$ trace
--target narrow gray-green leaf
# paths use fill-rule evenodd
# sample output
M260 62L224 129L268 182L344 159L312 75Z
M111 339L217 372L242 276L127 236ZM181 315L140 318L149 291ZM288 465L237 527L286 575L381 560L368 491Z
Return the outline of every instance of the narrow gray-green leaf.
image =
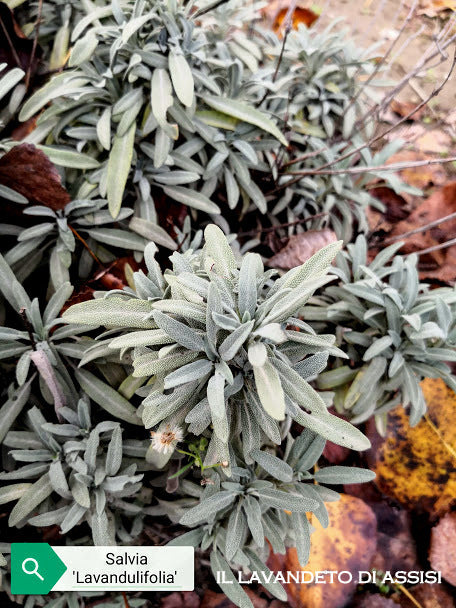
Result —
M87 394L94 401L109 413L115 417L135 425L142 426L141 420L138 416L135 408L122 396L113 388L99 379L88 371L80 369L75 371L76 377L81 387Z
M271 119L267 115L253 107L237 100L223 97L216 97L207 95L203 97L203 101L212 108L218 111L248 123L252 124L269 133L279 140L281 144L287 147L288 143L282 132L277 127Z
M107 195L109 210L111 214L114 218L118 216L122 203L123 195L130 170L133 156L134 142L136 130L136 122L134 121L126 133L122 136L115 136L113 142L112 148L109 156L107 174Z

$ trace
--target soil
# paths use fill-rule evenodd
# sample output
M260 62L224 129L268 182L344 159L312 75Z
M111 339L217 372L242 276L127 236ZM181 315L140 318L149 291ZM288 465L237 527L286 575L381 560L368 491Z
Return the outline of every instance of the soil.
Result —
M347 28L357 43L366 48L373 44L382 43L374 53L381 57L397 36L411 8L413 0L325 0L317 0L314 5L322 10L320 18L313 27L317 29L325 27L333 18L340 18L344 20L339 27ZM452 34L456 33L456 17L451 11L443 11L432 17L420 13L425 10L425 5L432 5L431 0L419 0L414 15L406 27L390 56L390 70L381 77L396 80L400 79L413 68L430 46L435 46L435 38L442 28L448 25L452 28ZM403 90L397 98L402 101L418 103L443 81L449 70L456 47L454 44L447 49L448 58L440 64L422 71ZM430 106L443 120L455 108L456 96L456 73L436 99L431 101ZM440 62L437 57L433 64Z

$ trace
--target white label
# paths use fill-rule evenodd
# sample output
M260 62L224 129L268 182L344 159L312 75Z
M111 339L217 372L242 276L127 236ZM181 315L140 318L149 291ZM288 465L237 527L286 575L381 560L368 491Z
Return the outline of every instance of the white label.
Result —
M145 590L152 591L173 590L190 591L194 589L194 547L113 547L107 546L85 547L68 547L52 546L54 550L68 568L52 589L60 591L93 590Z

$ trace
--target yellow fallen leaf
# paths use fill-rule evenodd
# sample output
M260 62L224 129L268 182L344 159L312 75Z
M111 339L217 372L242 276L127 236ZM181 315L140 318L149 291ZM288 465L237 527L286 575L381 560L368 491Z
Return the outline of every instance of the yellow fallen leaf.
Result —
M421 384L428 407L428 412L421 422L412 429L409 424L408 416L401 406L391 412L388 418L387 438L377 451L375 470L377 474L376 482L382 491L397 500L406 507L442 514L449 510L450 506L456 503L456 421L456 394L440 379L426 379Z
M370 507L360 499L343 493L339 501L326 504L329 516L329 525L325 530L314 517L311 522L315 529L311 537L311 548L309 561L304 567L299 564L296 549L290 549L286 556L284 569L292 572L305 570L305 580L310 579L310 573L329 571L346 572L340 576L347 582L351 573L353 581L344 583L337 580L337 575L333 575L334 582L330 583L330 574L325 575L327 584L304 584L292 583L287 586L290 596L290 604L297 608L341 608L346 605L350 596L356 589L358 581L358 570L369 570L376 547L376 517Z

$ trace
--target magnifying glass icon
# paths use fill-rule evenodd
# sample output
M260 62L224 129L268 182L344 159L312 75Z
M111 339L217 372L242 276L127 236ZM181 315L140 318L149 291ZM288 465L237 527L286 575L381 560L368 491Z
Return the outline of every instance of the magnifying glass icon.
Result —
M32 575L32 574L36 575L42 582L44 580L42 576L39 574L38 569L38 563L36 559L32 558L26 558L22 563L22 569L24 573ZM33 569L27 569L26 565L29 561Z

